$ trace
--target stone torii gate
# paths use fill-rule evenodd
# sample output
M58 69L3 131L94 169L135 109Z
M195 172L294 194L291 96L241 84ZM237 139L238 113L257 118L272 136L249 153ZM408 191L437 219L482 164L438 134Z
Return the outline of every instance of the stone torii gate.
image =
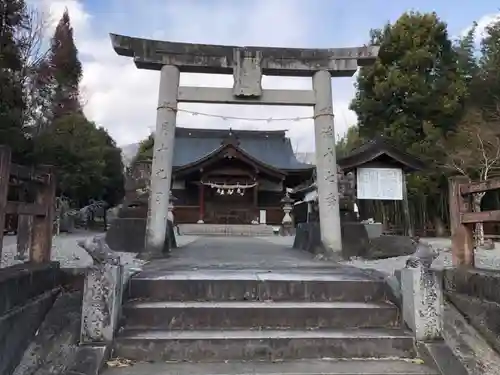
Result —
M112 45L118 55L132 57L138 69L157 70L161 71L152 168L149 206L145 244L146 253L150 257L161 256L166 245L168 208L172 174L172 162L174 149L177 106L179 102L198 103L243 104L299 106L314 106L314 115L317 177L321 239L326 249L333 252L340 252L342 248L338 196L337 171L331 77L353 76L358 67L374 63L378 53L378 47L372 46L330 49L309 49L229 46L182 43L152 40L111 34ZM180 72L193 73L234 74L234 88L179 87ZM263 74L278 76L312 77L313 90L263 90L261 83Z

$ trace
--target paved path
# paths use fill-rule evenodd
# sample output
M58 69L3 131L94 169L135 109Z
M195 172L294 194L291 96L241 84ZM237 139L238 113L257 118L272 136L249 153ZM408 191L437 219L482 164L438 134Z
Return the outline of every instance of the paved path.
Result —
M235 269L252 268L277 268L297 267L305 264L314 266L323 263L314 259L312 254L291 248L283 244L274 244L258 238L246 237L200 237L189 245L173 250L170 258L153 262L145 267L163 267L168 265L169 268L200 268L204 269L219 268Z
M244 237L201 237L193 242L183 247L173 250L171 255L168 259L155 260L145 265L142 272L137 275L138 278L168 278L172 276L191 278L203 278L248 279L291 279L328 278L372 279L372 273L350 266L323 260L316 259L313 255L304 251L291 248L285 244L274 243L260 238Z

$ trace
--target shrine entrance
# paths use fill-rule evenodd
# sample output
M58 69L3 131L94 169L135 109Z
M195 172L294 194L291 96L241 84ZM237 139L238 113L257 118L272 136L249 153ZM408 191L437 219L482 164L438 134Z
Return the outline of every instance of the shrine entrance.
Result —
M352 76L360 66L373 64L378 53L378 47L372 46L330 49L307 49L205 45L151 40L111 34L112 47L119 55L132 57L138 69L157 70L161 72L150 189L150 199L145 242L146 252L154 257L162 253L166 243L170 192L172 180L172 168L177 111L177 106L179 102L196 103L248 104L266 105L309 106L314 108L314 118L318 196L321 234L321 239L327 251L338 252L342 249L337 178L337 163L335 149L335 138L331 77ZM199 87L179 87L180 72L189 73L230 74L234 76L233 88ZM263 90L262 85L262 75L312 77L313 90Z
M205 196L204 200L206 205L204 222L210 224L250 224L255 218L256 214L254 204L254 192L256 188L255 184L250 184L246 182L239 182L228 180L218 183L212 183L209 189L205 189Z

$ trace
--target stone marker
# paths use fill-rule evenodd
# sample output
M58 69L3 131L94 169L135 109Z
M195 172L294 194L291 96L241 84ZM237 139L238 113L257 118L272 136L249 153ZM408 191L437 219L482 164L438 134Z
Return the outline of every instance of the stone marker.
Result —
M114 333L116 331L120 315L122 301L123 283L123 267L120 263L120 257L108 248L102 238L96 237L94 239L78 242L79 246L85 249L93 259L94 265L86 270L85 277L83 297L80 342L83 344L108 343L112 342Z
M401 270L401 290L402 298L403 318L405 322L414 333L417 340L426 341L441 339L443 327L443 294L441 281L434 271L429 268L436 256L436 252L429 253L429 249L430 245L422 244L426 249L417 250L415 254L408 260L405 268Z

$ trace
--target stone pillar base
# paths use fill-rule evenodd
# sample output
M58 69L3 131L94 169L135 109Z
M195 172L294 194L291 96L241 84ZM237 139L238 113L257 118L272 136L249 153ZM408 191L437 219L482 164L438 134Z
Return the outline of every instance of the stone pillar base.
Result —
M401 270L401 288L402 298L403 318L406 323L413 331L417 340L426 341L442 339L443 319L443 295L442 286L439 277L431 270L422 265L415 268L405 268Z
M80 343L85 344L94 344L111 343L119 322L121 310L123 286L122 280L123 276L123 265L117 265L103 264L90 267L86 272L85 277L83 297L81 326L80 335Z

